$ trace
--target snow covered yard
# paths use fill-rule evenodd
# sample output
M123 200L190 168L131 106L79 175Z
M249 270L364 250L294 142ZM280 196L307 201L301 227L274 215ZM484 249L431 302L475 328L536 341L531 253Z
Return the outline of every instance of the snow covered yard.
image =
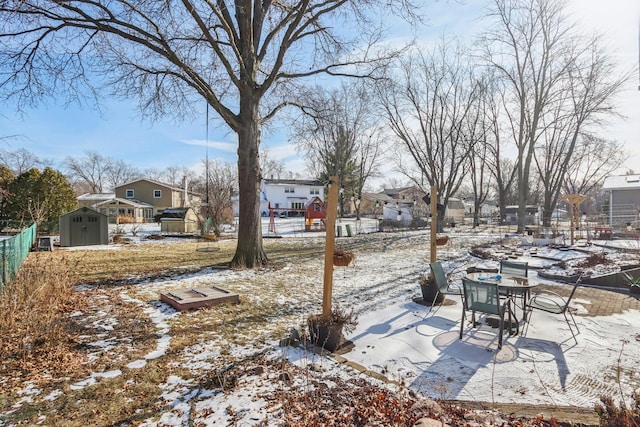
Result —
M576 345L562 317L537 313L520 335L507 337L501 350L496 349L495 330L486 325L460 339L461 304L455 297L447 304L432 310L419 303L418 275L428 269L429 251L428 230L360 235L338 239L338 244L356 253L356 260L350 267L334 269L334 304L354 309L359 315L359 326L347 338L352 342L338 359L314 353L303 345L280 346L294 328L304 335L307 316L321 311L323 275L323 239L319 236L264 240L268 253L275 253L275 267L245 272L212 267L145 280L138 278L106 286L91 285L80 289L92 302L70 314L75 326L84 328L77 346L84 359L78 371L60 378L50 371L39 377L3 378L0 383L13 388L12 401L3 401L0 425L12 425L21 419L36 420L45 425L63 420L80 425L95 410L97 425L109 422L122 425L306 425L311 420L324 420L325 425L339 424L339 417L374 410L396 411L399 426L418 415L415 405L420 396L476 402L592 407L602 394L627 399L640 383L636 370L640 355L637 331L640 324L640 313L635 309L600 317L589 314L593 301L583 297L575 299L581 333ZM241 294L241 304L181 313L158 301L160 292L213 285ZM455 231L449 244L437 250L447 269L460 276L469 265L494 265L468 255L469 247L498 241L499 236L491 232ZM344 388L352 395L365 389L371 401L344 407L337 401ZM309 397L310 390L334 404L333 413ZM111 404L95 404L108 396ZM542 280L547 286L563 286ZM145 248L141 240L135 251ZM220 247L234 242L216 242ZM574 257L565 252L556 256ZM125 250L116 246L105 250Z

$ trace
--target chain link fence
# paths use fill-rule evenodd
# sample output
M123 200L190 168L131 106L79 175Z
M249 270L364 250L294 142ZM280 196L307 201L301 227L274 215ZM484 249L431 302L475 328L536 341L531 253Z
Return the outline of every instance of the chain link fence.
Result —
M2 274L0 278L0 287L14 279L22 264L26 258L36 238L36 225L34 224L11 237L0 236L0 251L2 258Z

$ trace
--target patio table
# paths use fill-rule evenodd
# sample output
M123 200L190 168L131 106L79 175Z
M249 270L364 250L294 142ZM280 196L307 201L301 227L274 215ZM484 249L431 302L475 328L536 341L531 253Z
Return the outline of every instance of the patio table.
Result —
M499 289L503 291L507 297L513 300L518 295L522 296L522 308L523 314L522 319L525 324L527 320L527 305L530 295L530 291L538 285L537 281L532 280L529 278L505 274L485 273L467 273L466 276L472 280L485 281L498 284ZM518 319L512 311L513 317Z

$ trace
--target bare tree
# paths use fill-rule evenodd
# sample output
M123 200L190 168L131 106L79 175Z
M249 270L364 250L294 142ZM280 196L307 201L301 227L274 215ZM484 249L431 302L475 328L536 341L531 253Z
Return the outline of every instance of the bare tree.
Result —
M554 102L558 94L556 88L563 83L574 59L575 38L563 13L562 3L554 0L532 0L525 2L510 0L495 0L489 16L492 20L491 29L485 32L480 39L486 61L498 74L506 88L505 107L508 124L503 130L509 136L502 139L512 140L517 150L516 165L518 196L518 231L524 231L526 208L528 197L530 172L536 145L543 131L542 116Z
M478 127L469 124L477 120L478 108L474 107L479 100L480 88L472 74L470 65L464 62L465 54L461 47L454 47L444 41L428 54L418 52L402 60L399 75L393 77L394 82L381 87L381 101L392 131L407 151L420 173L420 177L407 176L420 186L424 179L431 186L436 186L438 203L443 207L437 214L441 220L444 216L444 209L450 198L458 191L465 176L470 154L474 144L480 135L476 134Z
M204 188L196 188L205 195L204 215L211 223L215 235L220 236L220 225L227 221L232 214L233 202L232 197L237 187L238 178L235 167L233 165L216 160L204 161L205 175L200 182L204 184Z
M361 201L363 189L368 179L374 176L381 157L381 146L382 130L380 122L371 102L372 95L365 85L360 82L350 82L333 89L316 88L313 92L305 94L306 101L304 105L300 102L303 114L295 127L295 135L301 150L305 152L308 165L316 177L325 181L331 176L338 176L343 190L343 196ZM344 197L340 197L340 212L344 212ZM359 207L356 202L356 213L359 218Z
M582 135L575 148L574 155L575 162L568 168L562 188L566 194L585 194L595 189L602 183L604 179L622 166L627 157L627 153L623 149L622 144L587 134Z
M284 176L285 170L285 166L284 162L278 160L272 157L270 151L267 149L263 149L261 152L261 160L262 176L270 179L272 178L279 179Z
M225 124L238 135L239 213L238 241L232 265L253 267L269 261L263 249L259 208L261 175L259 160L260 127L287 105L292 83L318 75L372 76L383 62L394 56L387 48L375 48L383 33L378 18L382 6L386 12L399 12L414 18L415 7L407 0L388 2L380 0L305 0L281 2L245 0L231 2L198 0L135 2L124 0L26 0L18 2L0 2L0 63L3 69L0 85L4 93L17 99L20 106L30 103L42 96L64 94L71 100L82 100L88 91L97 98L98 92L90 77L97 76L116 94L137 97L144 113L153 119L168 115L179 118L191 115L194 107L202 97ZM358 31L341 31L362 23Z
M535 162L543 187L543 219L546 226L550 226L552 213L556 206L570 169L577 168L582 159L579 154L586 154L584 143L595 142L591 137L583 138L582 150L575 155L580 140L590 127L602 124L602 118L615 112L612 100L631 75L619 75L615 70L615 65L608 54L599 47L598 39L594 39L588 44L588 48L577 54L569 71L566 85L559 88L564 94L554 104L553 108L543 114L541 121L544 125L543 139L535 153ZM607 164L607 159L602 159L601 164ZM613 159L621 158L615 154ZM601 140L600 147L604 148Z
M147 179L153 180L176 188L185 189L185 184L188 191L192 191L201 192L196 189L201 187L200 183L201 179L198 174L198 172L186 166L170 165L162 169L147 169L141 174Z
M142 177L140 172L133 166L121 160L114 160L110 162L110 167L105 172L104 176L106 185L110 190L114 190L118 186Z
M85 151L83 157L67 157L63 163L67 171L67 175L73 180L83 182L89 185L91 193L102 193L104 188L106 188L106 177L112 165L112 160L98 153L89 151Z
M36 155L24 148L20 148L15 150L6 150L4 149L0 150L0 163L6 166L13 171L14 174L19 175L33 168L42 168L48 166L48 162L40 160Z
M482 93L476 107L478 109L477 113L471 116L476 119L468 122L470 125L478 127L468 133L478 135L478 139L472 148L469 158L469 177L473 198L473 228L479 225L481 207L486 201L489 194L489 190L493 175L491 167L491 153L496 146L492 131L493 127L492 103L493 99L491 95L486 93L488 76L481 82Z

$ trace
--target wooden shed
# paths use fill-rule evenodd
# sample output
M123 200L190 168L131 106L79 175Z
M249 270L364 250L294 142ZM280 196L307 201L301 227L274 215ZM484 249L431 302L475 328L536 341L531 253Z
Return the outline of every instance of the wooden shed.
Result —
M104 245L108 244L108 217L101 213L88 207L81 207L81 208L63 215L59 217L60 246L65 247L93 245Z
M305 231L324 231L326 228L326 206L322 200L318 197L314 197L306 203L304 212L305 218Z
M161 227L161 232L174 233L194 233L198 231L198 216L192 208L187 207L185 208L168 208L163 211L160 217Z

